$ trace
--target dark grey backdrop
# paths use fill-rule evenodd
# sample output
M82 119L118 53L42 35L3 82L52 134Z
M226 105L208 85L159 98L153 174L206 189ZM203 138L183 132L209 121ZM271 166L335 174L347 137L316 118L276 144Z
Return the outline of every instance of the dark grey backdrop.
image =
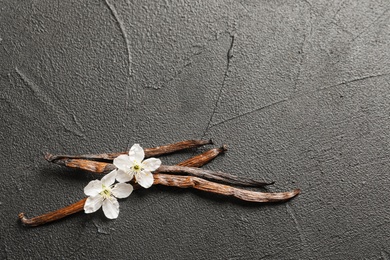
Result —
M196 1L45 1L2 1L0 6L1 190L0 194L1 236L0 258L19 259L31 258L102 259L112 258L237 259L390 259L389 223L390 89L390 25L390 5L389 1ZM228 143L230 151L206 167L277 182L271 191L289 190L298 187L304 192L289 203L274 205L252 205L196 191L156 187L135 193L119 203L121 211L118 220L107 221L101 212L90 215L78 214L56 223L32 229L22 227L17 220L18 213L23 211L30 217L73 203L83 197L83 187L96 176L51 165L43 159L44 152L77 154L127 150L135 141L146 147L201 137L213 139L217 145ZM173 163L195 154L191 152L164 158L164 163Z

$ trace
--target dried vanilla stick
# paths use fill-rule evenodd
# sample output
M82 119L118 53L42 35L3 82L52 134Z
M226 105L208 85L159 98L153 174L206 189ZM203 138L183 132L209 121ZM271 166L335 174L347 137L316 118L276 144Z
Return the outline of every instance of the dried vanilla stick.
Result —
M25 217L24 213L21 213L18 215L23 225L32 227L41 225L54 221L61 219L69 215L82 211L86 200L88 199L86 198L63 208L32 218L29 219Z
M107 162L103 162L85 159L61 158L63 159L59 159L53 160L51 162L71 168L85 170L91 172L102 174L106 174L110 172L116 168L112 163Z
M154 174L154 185L158 184L168 186L173 186L183 188L194 188L200 190L223 195L228 196L232 196L245 201L254 202L283 202L288 200L296 196L300 193L300 189L296 189L292 191L288 192L274 193L268 193L258 192L247 190L237 188L222 184L211 182L197 177L160 174L156 173L158 174Z
M103 162L85 159L67 157L63 157L56 155L49 155L45 158L49 161L56 164L65 166L71 168L79 169L101 174L106 174L115 169L114 165L108 162ZM223 146L219 148L214 148L207 151L203 153L193 157L176 165L182 166L201 167L206 163L210 161L220 154L227 150L226 146ZM50 158L59 158L53 160Z
M212 140L187 140L171 144L150 148L145 148L144 150L145 154L145 158L163 155L183 150L202 146L208 144L212 144ZM124 152L110 153L97 154L77 155L58 155L46 154L46 160L56 163L57 160L76 159L82 159L100 161L112 161L117 157L122 154L127 154L128 151Z
M218 181L229 184L234 185L246 186L251 187L260 187L274 184L274 182L263 182L259 181L249 178L241 176L240 177L235 175L230 174L219 171L213 171L192 167L177 166L173 166L161 165L158 169L158 173L162 173L181 174L186 173L198 177L203 178L214 181Z
M224 145L219 148L214 148L195 156L188 159L177 164L179 166L198 167L200 167L211 161L213 159L222 153L226 152L227 151L227 147L228 146Z
M119 155L123 153L112 153L110 154L80 155L79 156L67 155L58 155L46 154L45 159L51 162L71 168L80 169L96 173L106 174L115 169L115 166L107 161L96 161L99 159L107 160L109 158L113 159L112 155ZM207 141L201 140L188 140L190 141L185 141L168 145L145 149L145 157L149 157L157 154L162 156L165 152L170 153L207 144L212 144L211 140ZM193 167L198 167L202 166L203 161L209 161L227 150L226 145L221 147L212 149L206 152L182 162L177 165L184 166L190 165ZM122 154L128 153L127 151Z

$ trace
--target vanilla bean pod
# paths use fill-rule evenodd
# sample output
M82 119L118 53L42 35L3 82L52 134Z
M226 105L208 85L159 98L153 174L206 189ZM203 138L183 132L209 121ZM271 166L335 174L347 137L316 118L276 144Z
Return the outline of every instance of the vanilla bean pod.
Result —
M190 158L189 159L177 164L179 166L198 167L200 167L211 161L213 159L222 153L226 152L227 151L227 147L228 146L224 145L219 148L214 148L195 156Z
M41 215L33 218L27 219L24 214L25 213L21 213L18 215L20 220L24 225L33 227L36 226L42 225L53 221L61 219L69 215L82 211L86 200L88 199L86 198L83 199L75 203L60 209Z
M144 148L145 158L163 155L183 150L197 147L202 146L208 144L212 144L212 140L187 140L171 144L150 148ZM47 154L45 158L51 162L55 162L59 160L74 159L82 159L100 161L112 161L120 155L124 154L128 154L128 151L124 152L110 153L97 154L75 155L57 155Z
M66 157L59 158L60 156L54 155L48 155L52 158L58 158L54 160L48 159L48 161L71 168L79 169L102 174L106 174L115 169L116 167L112 164L108 162L103 162L91 160L84 159L70 158L64 158ZM176 165L183 166L200 167L207 163L213 159L220 154L225 152L227 149L226 145L219 148L214 148L196 156L190 158Z
M112 164L113 163L96 161L92 160L82 159L62 158L63 159L58 159L51 161L51 162L71 168L79 169L101 174L106 174L117 168Z
M219 181L227 184L244 186L251 187L260 187L274 184L274 182L263 182L259 181L249 178L241 176L237 176L219 171L213 171L197 168L192 167L174 166L161 165L158 169L158 173L162 173L181 174L186 173L196 177L198 177L214 181Z
M166 186L172 186L182 188L194 188L200 190L218 194L228 196L232 196L245 201L254 202L283 202L288 200L296 196L300 193L300 189L296 189L290 192L272 193L257 192L248 190L241 189L222 184L212 182L205 180L201 178L190 176L183 176L162 174L156 173L158 174L154 174L154 185L160 184Z
M75 203L60 209L29 219L25 217L24 213L19 213L19 218L23 225L32 227L42 225L54 221L61 219L67 216L84 210L84 205L87 198L85 198ZM189 166L197 166L199 167L204 165L209 162L224 150L218 148L214 148L200 155L195 156L185 161L181 162L176 165ZM135 184L134 189L140 188L139 184ZM106 164L107 165L113 165L111 164Z

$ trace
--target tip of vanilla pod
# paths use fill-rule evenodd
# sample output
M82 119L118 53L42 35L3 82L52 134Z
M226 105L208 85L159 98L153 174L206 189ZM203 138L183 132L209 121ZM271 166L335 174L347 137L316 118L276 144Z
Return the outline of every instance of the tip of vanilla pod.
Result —
M293 192L293 196L291 198L298 196L301 192L301 189L297 188L299 189L294 189Z
M19 220L23 223L21 224L25 224L27 218L25 217L24 213L19 213L18 216Z
M52 162L55 158L54 159L55 156L49 153L45 153L45 156L44 156L47 161Z
M224 152L226 152L228 150L228 146L225 144L223 145L222 145L220 149Z
M61 156L50 154L51 153L46 153L45 155L45 159L49 162L61 165L66 165L66 161L68 161L64 158L59 157Z

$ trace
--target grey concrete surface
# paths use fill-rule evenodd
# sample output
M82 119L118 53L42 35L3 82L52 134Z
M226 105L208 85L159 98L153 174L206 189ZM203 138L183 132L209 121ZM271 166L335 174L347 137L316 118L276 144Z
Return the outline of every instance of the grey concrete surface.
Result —
M390 1L368 1L303 1L133 1L129 0L73 1L2 1L0 7L1 190L0 194L1 238L0 259L390 259L390 180L389 176L390 138ZM192 190L157 187L135 192L128 199L120 200L120 217L111 222L100 212L88 215L80 213L55 223L37 228L24 228L17 220L18 213L24 212L30 217L65 206L84 197L83 188L96 175L64 169L43 160L44 152L76 154L126 150L135 142L147 147L196 138L212 138L217 145L228 143L229 152L205 167L277 182L269 191L279 191L301 188L303 194L286 204L256 205ZM175 163L196 153L192 151L162 158L165 163Z

